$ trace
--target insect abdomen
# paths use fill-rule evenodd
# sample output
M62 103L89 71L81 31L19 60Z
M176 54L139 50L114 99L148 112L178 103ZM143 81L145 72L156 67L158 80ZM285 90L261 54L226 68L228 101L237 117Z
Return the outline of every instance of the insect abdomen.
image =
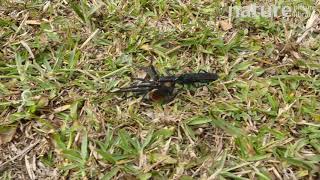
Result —
M188 84L197 83L208 83L212 81L214 81L218 79L218 75L214 73L187 73L189 74L184 74L178 77L177 79L177 83L184 84Z

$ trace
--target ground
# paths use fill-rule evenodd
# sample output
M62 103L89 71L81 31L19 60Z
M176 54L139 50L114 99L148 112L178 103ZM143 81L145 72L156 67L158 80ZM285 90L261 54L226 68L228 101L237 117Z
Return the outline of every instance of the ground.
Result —
M313 1L292 1L288 3L277 1L276 7L308 7L286 14L279 13L271 17L257 15L244 17L245 11L230 8L253 4L248 2L185 0L150 0L117 1L111 0L48 1L32 0L25 1L1 0L0 5L0 173L1 179L208 179L319 179L320 163L320 50L319 5ZM142 76L141 67L147 66L151 60L161 74L165 74L167 69L173 68L174 73L181 74L203 70L219 74L219 80L204 85L185 86L172 102L165 104L145 102L140 97L124 99L124 94L110 93L115 89L130 85L132 78ZM257 7L272 6L260 3Z

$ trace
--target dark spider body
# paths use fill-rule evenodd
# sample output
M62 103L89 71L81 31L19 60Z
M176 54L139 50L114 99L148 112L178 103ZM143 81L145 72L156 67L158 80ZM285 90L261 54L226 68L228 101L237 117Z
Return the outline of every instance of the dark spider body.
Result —
M129 87L123 88L115 92L133 92L137 95L144 95L144 97L148 94L148 98L152 101L162 102L165 103L170 102L178 94L174 92L175 88L175 84L185 85L186 84L205 83L209 83L218 79L218 75L214 73L203 72L195 73L187 73L176 76L175 75L163 76L159 76L155 68L151 65L147 70L148 74L151 78L150 80L146 79L135 79L141 82L137 83Z

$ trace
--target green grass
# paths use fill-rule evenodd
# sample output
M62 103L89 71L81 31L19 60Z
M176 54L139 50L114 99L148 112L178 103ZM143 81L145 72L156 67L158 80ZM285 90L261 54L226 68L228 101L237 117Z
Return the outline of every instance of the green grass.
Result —
M88 1L66 2L21 1L14 3L6 0L0 4L0 179L64 178L79 179L179 179L315 179L319 177L320 157L320 70L319 36L315 27L299 44L295 42L304 32L309 17L281 18L277 19L263 18L232 18L232 28L225 32L218 23L228 18L228 11L221 11L221 1L173 1L169 0L151 1L142 0L126 1ZM129 85L132 77L139 76L139 67L148 65L154 59L154 65L163 75L166 69L175 68L178 73L203 71L218 72L220 79L204 87L187 87L170 104L155 104L147 105L134 98L119 102L120 96L109 92L116 88ZM300 4L310 5L315 2L296 1L291 5Z

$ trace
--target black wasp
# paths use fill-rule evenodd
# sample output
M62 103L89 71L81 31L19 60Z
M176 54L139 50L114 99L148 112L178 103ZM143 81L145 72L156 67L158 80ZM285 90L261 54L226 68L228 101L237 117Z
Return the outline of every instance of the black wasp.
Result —
M174 99L177 94L175 91L175 85L177 84L184 85L198 83L208 83L214 81L218 79L218 75L215 73L210 73L205 71L201 71L197 73L186 73L179 75L171 75L163 76L159 76L159 74L156 70L152 64L148 68L144 68L147 73L147 77L143 78L133 78L137 82L126 88L121 88L114 92L133 92L137 96L141 95L144 97L148 96L149 100L158 102L167 103Z

